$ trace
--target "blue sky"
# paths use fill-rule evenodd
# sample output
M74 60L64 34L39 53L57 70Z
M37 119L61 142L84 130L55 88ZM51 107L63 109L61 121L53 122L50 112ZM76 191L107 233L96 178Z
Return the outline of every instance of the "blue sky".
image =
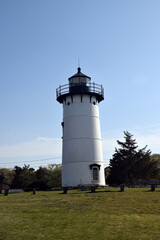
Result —
M117 139L123 139L123 131L130 131L137 140L139 147L147 146L154 153L160 153L160 96L159 92L160 86L160 13L160 0L136 0L132 1L124 0L80 0L58 0L0 0L0 79L1 83L0 92L0 167L12 167L16 165L22 166L27 163L34 167L45 166L50 163L61 163L61 133L62 107L56 100L56 88L61 84L67 83L69 77L76 73L79 59L82 72L91 77L93 81L104 86L105 92L105 99L100 105L101 128L104 160L106 166L114 151Z

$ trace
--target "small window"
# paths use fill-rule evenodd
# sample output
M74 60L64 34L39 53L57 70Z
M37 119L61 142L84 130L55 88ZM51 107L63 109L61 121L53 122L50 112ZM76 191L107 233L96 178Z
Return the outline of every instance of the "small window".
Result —
M93 104L96 105L96 102L94 100Z
M64 132L64 122L61 123L62 129L62 138L63 140Z
M95 167L91 170L93 170L93 180L98 180L98 169L99 168Z
M69 107L70 103L70 102L68 102L67 104Z

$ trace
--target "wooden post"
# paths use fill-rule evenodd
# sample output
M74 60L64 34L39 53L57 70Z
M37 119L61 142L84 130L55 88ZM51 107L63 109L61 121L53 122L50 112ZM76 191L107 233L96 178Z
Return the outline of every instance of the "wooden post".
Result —
M64 188L63 194L67 194L68 188Z
M36 195L36 189L33 189L33 195Z
M5 189L4 192L4 196L8 196L9 189Z
M121 185L120 188L120 192L124 192L124 185Z
M91 187L91 193L95 193L96 187Z
M155 191L155 184L151 184L151 191Z

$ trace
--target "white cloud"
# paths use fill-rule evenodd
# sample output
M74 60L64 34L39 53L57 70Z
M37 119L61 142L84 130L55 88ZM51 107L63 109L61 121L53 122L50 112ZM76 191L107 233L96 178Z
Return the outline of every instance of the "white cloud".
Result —
M59 139L50 138L38 137L36 140L25 142L13 145L4 146L0 146L0 158L9 157L24 157L43 156L60 156L62 155L61 150L62 149L61 144L61 140Z
M45 157L49 156L56 157L61 157L62 155L62 143L61 139L57 138L37 137L37 139L30 141L12 145L0 146L0 158L24 157L32 158L35 157ZM145 129L136 128L132 130L128 130L133 134L133 138L136 139L137 143L139 147L140 148L145 147L143 146L148 145L148 149L150 149L154 153L160 153L160 127L155 127L155 128L150 126L148 129L143 130ZM102 141L103 153L104 159L105 159L109 160L112 156L115 150L115 147L117 147L117 139L120 140L124 141L124 135L122 131L121 133L118 131L114 131L112 136L112 134L109 134L108 138L107 135L103 136Z
M54 142L52 141L56 139L51 138L43 137L37 137L36 141L39 142ZM58 140L58 139L57 138L57 140Z

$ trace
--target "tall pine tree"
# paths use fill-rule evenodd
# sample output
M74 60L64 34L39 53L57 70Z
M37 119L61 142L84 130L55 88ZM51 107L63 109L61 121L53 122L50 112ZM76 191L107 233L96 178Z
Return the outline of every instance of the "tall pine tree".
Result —
M124 132L124 136L125 140L124 142L118 141L117 142L119 146L120 144L120 148L116 148L113 157L110 161L110 170L111 170L109 175L107 181L110 184L119 184L134 185L137 181L139 179L146 179L154 177L155 178L157 174L157 167L155 163L150 159L151 151L146 149L147 146L143 148L138 150L138 147L135 139L133 139L133 135L132 134L128 132Z

